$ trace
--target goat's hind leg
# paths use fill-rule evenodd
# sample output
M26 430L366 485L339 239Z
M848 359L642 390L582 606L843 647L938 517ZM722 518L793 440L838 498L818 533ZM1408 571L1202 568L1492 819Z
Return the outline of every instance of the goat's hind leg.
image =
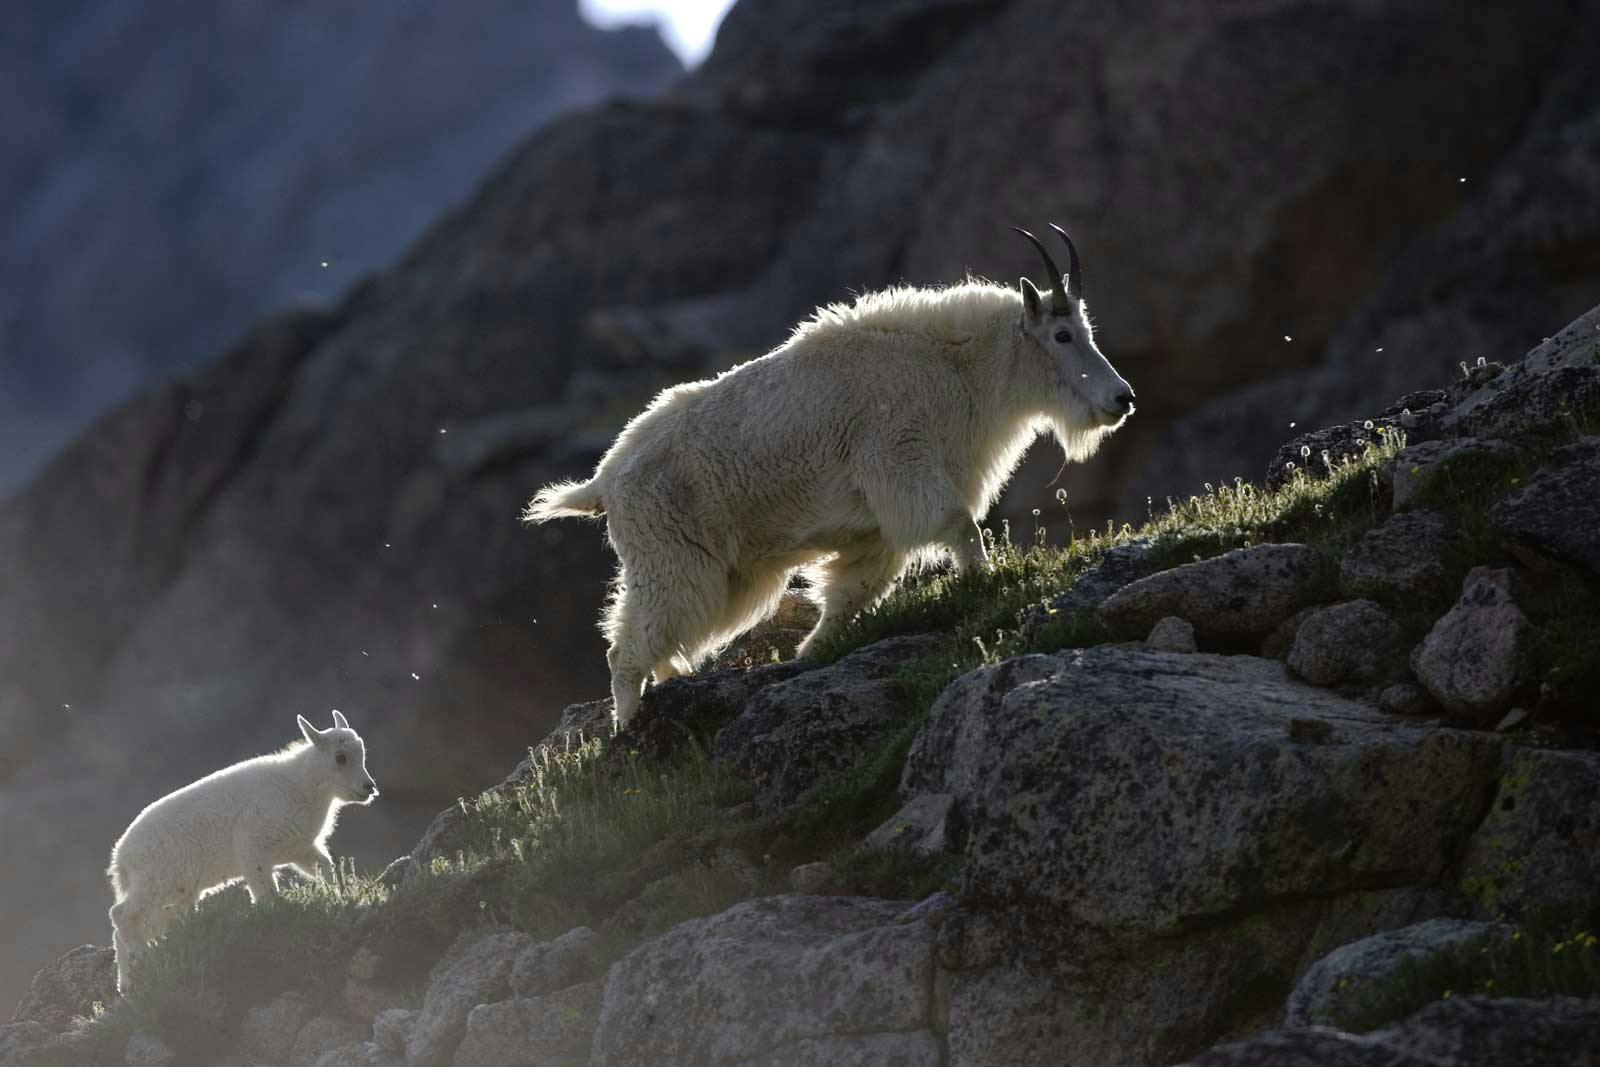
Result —
M134 960L145 950L146 943L139 933L142 924L126 898L113 905L109 913L113 931L113 944L116 967L116 982L119 993L126 994L131 986L131 971Z
M906 562L905 556L886 545L880 545L853 555L828 561L812 572L813 580L820 588L821 616L813 629L797 648L797 657L808 657L819 644L834 635L859 612L877 602L903 570Z
M619 730L625 727L639 707L646 680L654 673L659 681L682 672L675 661L696 651L712 636L714 620L726 598L726 577L708 561L696 561L679 567L669 578L637 573L637 568L630 568L626 586L620 589L608 615L607 629L612 641L606 657L611 671L615 727Z

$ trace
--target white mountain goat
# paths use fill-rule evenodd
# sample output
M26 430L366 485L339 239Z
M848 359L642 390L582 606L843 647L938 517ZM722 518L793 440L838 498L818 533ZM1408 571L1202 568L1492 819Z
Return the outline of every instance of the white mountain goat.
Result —
M334 728L319 730L297 715L303 738L277 753L249 759L213 773L148 805L113 846L108 874L117 903L110 909L119 991L128 991L132 962L164 934L173 917L194 906L207 890L243 879L253 902L275 893L275 868L290 864L308 875L337 874L326 841L334 829L340 807L347 803L369 804L379 791L366 769L364 742L338 710L333 711Z
M1084 305L1078 256L1065 230L1052 226L1066 243L1071 267L1064 278L1039 240L1021 230L1042 258L1053 288L1043 294L1024 277L1016 290L976 279L938 289L897 287L819 310L774 351L711 379L669 387L623 429L589 481L551 484L536 495L523 516L527 522L604 514L620 566L604 617L617 728L628 723L651 672L658 681L689 670L709 652L772 613L793 573L804 568L823 613L798 650L802 656L885 593L912 560L945 550L960 569L988 562L977 521L987 513L1028 446L1042 433L1052 432L1070 460L1085 459L1134 410L1134 391L1097 349Z

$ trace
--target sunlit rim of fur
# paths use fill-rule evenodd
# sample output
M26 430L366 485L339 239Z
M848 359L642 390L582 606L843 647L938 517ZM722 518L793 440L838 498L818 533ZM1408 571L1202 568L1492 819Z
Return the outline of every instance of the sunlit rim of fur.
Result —
M800 323L791 334L790 344L826 331L863 329L910 334L948 343L960 343L972 340L994 324L996 318L1016 316L1021 309L1018 289L973 276L960 282L936 288L899 285L857 296L853 301L837 303L818 308L812 317Z

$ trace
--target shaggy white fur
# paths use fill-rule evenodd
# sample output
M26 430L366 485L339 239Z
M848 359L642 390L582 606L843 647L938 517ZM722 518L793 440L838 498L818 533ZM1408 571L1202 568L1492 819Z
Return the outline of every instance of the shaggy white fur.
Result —
M275 867L292 865L309 875L337 872L325 842L334 830L339 808L346 803L368 804L379 792L365 768L365 744L336 709L333 729L319 730L297 715L303 738L278 753L252 758L215 772L152 803L139 814L113 847L108 875L117 901L110 910L119 990L129 989L131 965L151 943L161 939L174 915L194 907L200 897L212 889L243 879L254 902L275 892Z
M1098 351L1082 301L1068 296L1063 310L1024 279L1019 290L975 279L943 289L893 288L820 309L778 349L719 376L667 389L625 427L588 482L552 484L538 493L523 516L529 521L604 514L620 566L601 626L608 639L615 719L619 729L632 716L651 672L658 681L692 669L702 657L772 612L792 575L803 568L822 607L821 619L799 648L801 656L886 592L913 559L945 550L963 569L987 562L978 526L1026 450L1039 434L1052 431L1070 460L1086 459L1133 409L1133 391Z

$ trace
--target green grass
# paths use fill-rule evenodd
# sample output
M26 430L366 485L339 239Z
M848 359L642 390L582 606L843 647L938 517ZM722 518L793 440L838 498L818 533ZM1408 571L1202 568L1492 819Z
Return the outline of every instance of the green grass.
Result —
M1018 614L1069 587L1074 579L1101 556L1109 545L1127 535L1075 539L1063 548L1036 545L1024 548L1013 545L1004 529L998 538L986 532L991 567L959 574L938 569L910 574L880 603L857 616L855 620L817 650L817 661L829 664L862 647L892 636L915 633L939 633L948 635L953 646L993 642L998 634L1018 626Z
M1401 1020L1437 1000L1468 994L1531 998L1558 996L1600 998L1600 940L1593 931L1600 929L1600 907L1595 903L1517 925L1505 934L1490 934L1447 947L1428 956L1405 961L1394 976L1383 981L1345 979L1338 988L1334 1022L1342 1029L1364 1033Z
M1069 616L1027 626L1026 621L1038 606L1064 592L1110 548L1138 537L1149 539L1153 569L1163 569L1255 544L1289 541L1312 543L1323 559L1318 575L1332 600L1339 557L1388 512L1378 473L1405 443L1398 435L1378 435L1379 439L1363 456L1349 458L1317 476L1301 471L1281 488L1268 492L1244 481L1207 487L1203 493L1170 503L1168 511L1136 531L1126 526L1071 539L1064 547L1014 545L1004 527L998 536L988 535L991 565L987 571L956 574L937 570L913 575L819 650L821 662L832 662L870 643L901 634L935 632L948 635L951 659L966 670L1024 652L1052 651L1101 643L1110 637L1092 616Z
M344 967L359 942L363 920L387 898L387 891L372 880L351 876L342 892L327 883L287 884L278 896L253 907L239 887L208 897L195 912L176 921L165 940L140 960L135 970L135 991L112 1004L102 1021L105 1030L124 1037L141 1027L161 1034L183 1058L200 1059L221 1054L232 1045L245 1009L293 988L336 1001Z

